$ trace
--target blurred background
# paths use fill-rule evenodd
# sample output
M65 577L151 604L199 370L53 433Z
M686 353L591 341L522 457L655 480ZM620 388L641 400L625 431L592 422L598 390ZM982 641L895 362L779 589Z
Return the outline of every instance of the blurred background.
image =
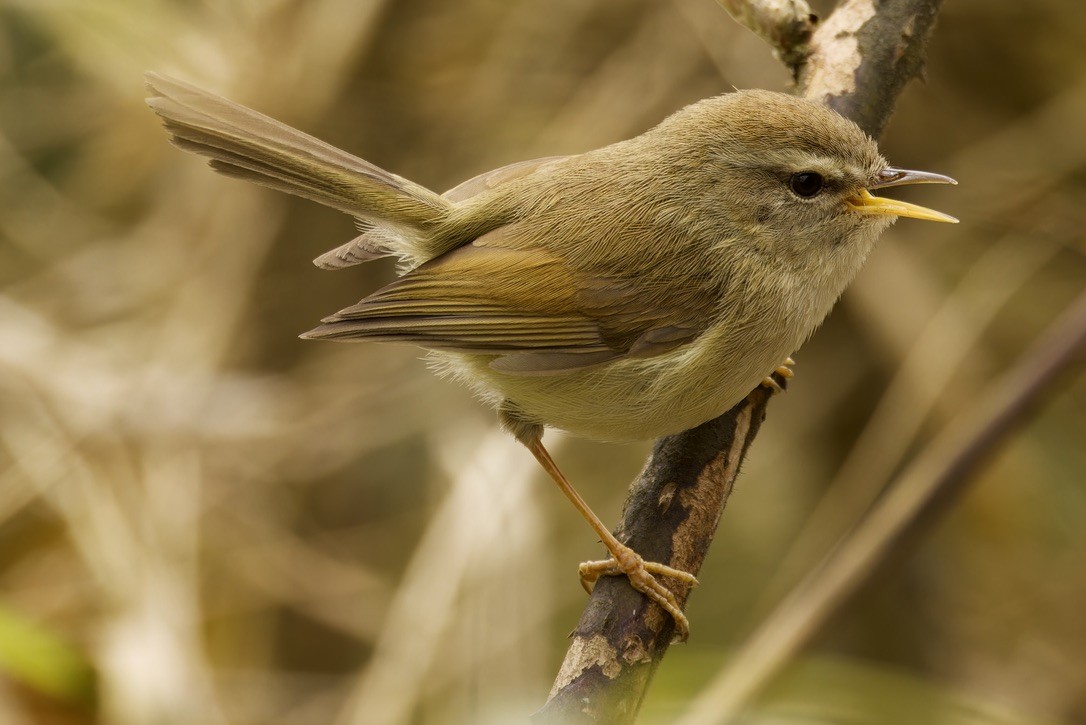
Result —
M389 263L324 273L309 260L353 236L352 220L327 208L214 175L199 159L174 150L143 100L142 71L164 71L230 97L437 190L513 160L582 151L636 134L686 103L739 86L786 90L789 77L767 48L710 0L140 0L0 0L0 723L519 723L544 700L584 601L575 565L604 551L526 453L467 392L432 378L415 348L304 342L296 335L395 276ZM1076 0L1007 3L948 1L932 42L926 82L909 85L881 144L892 164L955 175L961 186L903 190L900 196L960 216L960 226L898 223L821 331L798 355L794 384L772 403L688 608L694 636L668 654L643 709L642 723L666 723L679 716L758 621L858 517L898 469L1013 362L1086 286L1086 6ZM851 600L753 707L745 722L924 723L1086 723L1086 380L1081 366L1064 378L934 529ZM556 457L605 522L617 521L624 492L650 447L595 444L548 433Z

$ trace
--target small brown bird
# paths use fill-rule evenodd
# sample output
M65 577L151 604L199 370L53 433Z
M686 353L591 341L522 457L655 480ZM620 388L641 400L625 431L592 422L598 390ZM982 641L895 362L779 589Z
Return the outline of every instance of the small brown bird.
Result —
M878 237L898 216L952 222L954 218L918 206L871 195L870 190L916 183L956 183L944 175L891 168L859 127L818 103L768 91L742 91L707 99L680 110L640 136L581 154L520 162L476 177L440 195L247 108L174 79L148 73L149 104L164 120L176 146L209 157L214 170L320 202L356 217L361 235L314 260L330 270L392 255L402 261L402 277L326 319L303 338L407 342L426 348L438 373L462 381L497 409L502 425L527 446L600 537L613 558L581 565L580 575L587 590L599 575L622 575L674 617L678 639L686 639L689 625L673 594L656 576L696 583L692 574L646 561L615 538L564 477L541 442L544 425L600 440L647 439L686 430L728 411L779 366L811 335L860 268Z

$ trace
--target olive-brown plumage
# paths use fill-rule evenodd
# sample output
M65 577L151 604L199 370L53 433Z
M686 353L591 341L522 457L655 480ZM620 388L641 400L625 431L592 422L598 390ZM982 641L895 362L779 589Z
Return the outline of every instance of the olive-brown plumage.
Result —
M338 268L385 256L400 257L404 276L330 317L304 337L407 342L429 349L436 370L465 382L501 411L503 423L536 454L571 498L575 496L539 443L543 425L599 439L641 439L682 431L730 409L806 340L857 272L880 234L899 216L952 221L942 214L871 195L868 190L907 183L952 182L944 176L890 168L871 139L849 121L817 103L767 91L742 91L707 99L681 110L638 137L582 154L522 162L476 177L441 196L248 109L175 80L149 73L150 106L164 118L177 146L210 157L215 170L319 201L357 217L362 234L316 260L321 267ZM621 572L673 614L684 637L685 618L650 574L680 575L673 570L632 560L605 528L601 534L618 563L584 575ZM603 527L578 497L574 502L597 529Z

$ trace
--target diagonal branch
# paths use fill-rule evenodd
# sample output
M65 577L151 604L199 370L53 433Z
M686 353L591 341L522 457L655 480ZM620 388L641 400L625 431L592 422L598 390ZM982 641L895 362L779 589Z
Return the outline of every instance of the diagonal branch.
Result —
M641 475L631 486L616 535L647 558L697 574L713 536L744 456L765 415L769 395L761 388L723 416L687 432L659 440ZM926 44L941 0L845 0L811 38L809 55L800 75L802 95L820 98L876 136L882 130L904 85L921 72ZM536 723L632 723L653 675L669 645L673 622L621 578L609 577L599 581L580 620L547 703L532 717ZM720 1L726 8L745 6L753 13L736 16L763 37L775 38L752 9L768 7L769 3ZM684 603L689 592L678 590L679 602ZM681 506L667 506L678 495Z

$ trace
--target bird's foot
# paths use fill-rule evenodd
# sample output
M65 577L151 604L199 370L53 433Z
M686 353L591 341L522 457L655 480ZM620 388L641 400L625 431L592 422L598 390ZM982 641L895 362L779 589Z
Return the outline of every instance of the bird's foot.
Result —
M656 578L658 576L671 578L690 586L695 586L699 583L692 574L655 562L647 562L638 554L628 547L620 545L622 547L611 559L581 563L579 570L581 584L590 594L597 579L602 576L626 576L633 588L646 596L662 608L674 619L675 625L673 641L681 642L686 641L689 635L689 623L675 595Z
M778 375L787 380L794 377L794 372L790 366L796 363L791 357L787 357L783 364L779 366L774 370L774 374ZM761 385L767 387L774 393L780 393L784 392L784 388L770 375L763 379Z

